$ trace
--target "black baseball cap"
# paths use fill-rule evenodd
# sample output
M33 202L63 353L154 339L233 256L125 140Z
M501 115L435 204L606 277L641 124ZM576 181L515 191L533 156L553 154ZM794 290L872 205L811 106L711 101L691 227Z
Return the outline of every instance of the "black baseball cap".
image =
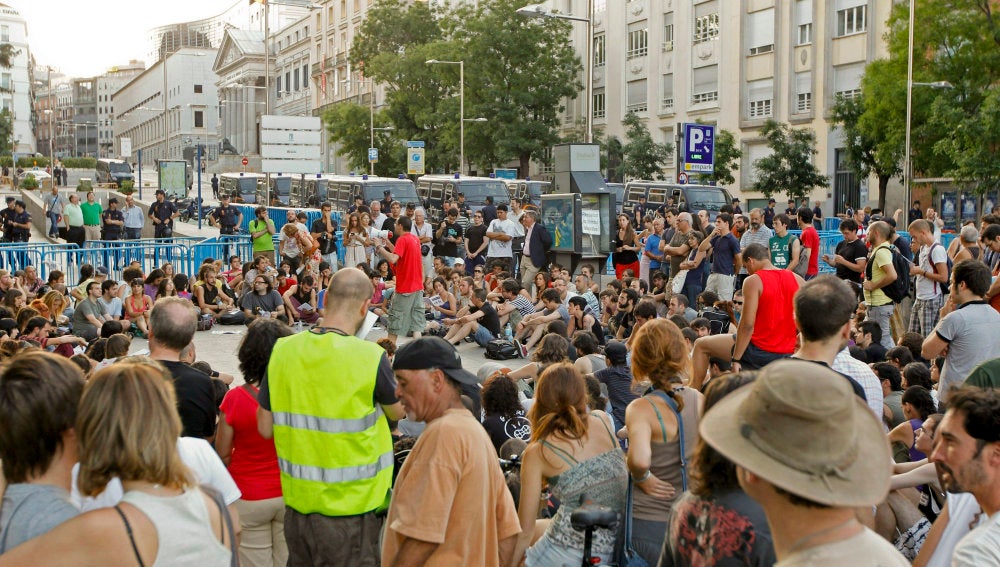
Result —
M609 341L605 348L605 355L610 362L617 364L624 364L627 360L628 351L624 342L618 341Z
M404 345L397 350L392 366L393 370L423 370L437 367L449 377L462 384L471 385L476 385L480 382L477 377L463 368L461 358L454 346L440 337L421 337Z

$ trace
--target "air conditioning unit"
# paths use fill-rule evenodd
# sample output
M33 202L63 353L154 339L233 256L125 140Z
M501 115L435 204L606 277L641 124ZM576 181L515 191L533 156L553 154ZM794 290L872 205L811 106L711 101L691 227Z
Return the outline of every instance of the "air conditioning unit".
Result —
M668 52L673 50L674 45L673 41L667 41L662 43L662 51L664 52Z

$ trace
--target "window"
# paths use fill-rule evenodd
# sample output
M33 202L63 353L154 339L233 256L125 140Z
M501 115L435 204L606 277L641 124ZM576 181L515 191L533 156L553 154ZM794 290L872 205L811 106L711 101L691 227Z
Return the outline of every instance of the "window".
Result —
M837 37L840 37L857 33L863 33L866 29L866 5L861 5L837 11Z
M294 91L300 91L300 72L298 67L293 70L293 77Z
M812 26L811 22L806 24L799 24L798 29L797 45L804 45L812 43Z
M713 65L694 69L692 83L693 87L692 96L692 104L697 104L716 101L718 100L718 65Z
M308 81L309 74L308 73L308 64L304 64L302 67L303 86L304 90L309 88Z
M12 76L11 73L3 73L0 76L0 88L6 91L10 91L11 87Z
M597 89L593 95L593 99L592 103L593 107L593 119L606 118L606 99L604 89Z
M603 67L606 62L606 36L603 34L599 34L594 37L593 53L594 61L594 67Z
M855 98L861 94L860 87L862 77L864 73L864 63L855 64L839 66L834 68L834 97L838 96L846 98Z
M202 94L203 92L203 85L197 84L196 83L193 87L194 89L194 93L197 94Z
M772 116L773 98L773 79L765 79L748 83L748 89L747 93L748 107L747 117L751 119L764 118Z
M712 40L717 39L719 34L719 14L716 12L702 16L696 17L694 29L693 43L696 44Z
M287 92L291 92L291 73L286 71L285 76L285 91Z
M630 25L630 29L628 35L628 43L626 55L629 60L637 57L646 56L648 52L648 29L645 22L638 22L640 23Z
M674 28L672 19L673 17L672 13L664 14L663 39L663 51L670 51L673 49L674 33Z
M673 112L674 105L673 82L673 74L666 74L662 76L661 86L662 90L660 105L660 109L661 113Z
M204 127L204 111L194 111L194 127L199 128Z
M772 52L774 51L774 9L770 8L749 14L747 25L748 39L748 55L754 55Z
M276 87L276 97L279 98L281 97L281 92L282 78L280 74L276 77L275 85Z
M631 81L627 83L627 104L626 111L629 112L641 113L646 112L648 108L647 97L647 79L640 79L642 80Z
M797 73L795 77L795 94L796 98L794 110L795 113L809 113L812 109L812 95L811 72L805 72L803 73Z
M0 41L6 42L10 42L10 30L9 25L2 25L0 28Z

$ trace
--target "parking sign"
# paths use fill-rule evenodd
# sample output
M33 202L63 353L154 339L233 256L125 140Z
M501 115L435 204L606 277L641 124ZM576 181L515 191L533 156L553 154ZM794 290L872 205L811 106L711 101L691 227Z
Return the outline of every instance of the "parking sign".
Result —
M715 126L691 123L684 123L683 171L707 174L714 174L714 152Z

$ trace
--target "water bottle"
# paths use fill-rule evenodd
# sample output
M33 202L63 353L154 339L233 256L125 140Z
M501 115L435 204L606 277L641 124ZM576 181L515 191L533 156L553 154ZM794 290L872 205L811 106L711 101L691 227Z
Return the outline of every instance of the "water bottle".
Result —
M507 323L505 327L505 336L508 341L512 341L513 339L512 327L511 327L510 323Z

